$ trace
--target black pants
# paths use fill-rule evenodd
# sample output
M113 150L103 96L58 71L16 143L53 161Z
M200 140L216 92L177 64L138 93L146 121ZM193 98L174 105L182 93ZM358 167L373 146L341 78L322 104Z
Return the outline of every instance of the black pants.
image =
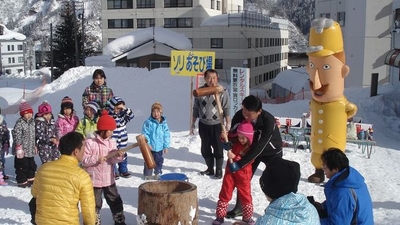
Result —
M36 198L33 197L30 201L29 204L29 208L31 215L31 223L35 225L36 225L35 221L36 205Z
M102 196L103 192L107 203L109 206L113 215L120 212L123 212L123 202L119 194L115 183L110 186L100 188L94 187L94 192L96 207L96 212L100 212L100 211L102 207Z
M201 153L204 159L214 158L218 160L219 159L223 159L223 151L222 144L220 140L221 130L222 129L220 124L214 125L206 125L201 122L199 122L199 135L201 139Z
M253 163L252 166L252 175L253 177L260 163L263 162L267 167L270 160L271 160L276 157L282 157L283 155L283 151L280 151L280 152L276 154L271 156L257 157ZM263 150L266 151L268 151L268 149Z
M34 157L31 157L17 158L15 155L14 160L14 166L15 170L16 178L17 183L23 183L27 181L29 179L31 179L35 177L35 173L37 168L37 166L35 162Z

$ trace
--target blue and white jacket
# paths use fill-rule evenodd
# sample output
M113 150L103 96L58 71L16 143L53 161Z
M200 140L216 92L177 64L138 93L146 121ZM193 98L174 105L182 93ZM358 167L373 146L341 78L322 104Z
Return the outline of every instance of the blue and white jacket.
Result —
M358 171L351 167L350 167L333 175L325 185L324 193L325 191L326 200L322 204L329 217L321 219L321 225L351 224L356 206L358 207L357 211L355 224L360 225L373 225L374 223L373 217L372 202L367 186L362 175ZM357 197L357 203L356 201L351 189L353 189Z
M142 129L142 133L148 141L148 143L151 147L153 152L159 152L170 147L170 132L169 128L167 124L167 121L165 116L161 116L161 121L159 122L151 116L144 122Z
M116 96L115 96L110 99L109 110L109 115L113 117L115 119L116 123L116 128L113 132L112 138L116 141L117 145L117 148L120 149L126 147L128 142L128 135L127 131L126 126L129 121L134 118L134 116L133 111L129 108L124 109L126 110L121 110L117 115L114 111L115 106L119 103L122 102L125 106L125 102L120 97Z
M256 225L320 225L320 221L317 210L315 208L307 199L305 195L301 194L296 194L292 192L272 201L269 205L265 210L265 214L261 217L256 220Z

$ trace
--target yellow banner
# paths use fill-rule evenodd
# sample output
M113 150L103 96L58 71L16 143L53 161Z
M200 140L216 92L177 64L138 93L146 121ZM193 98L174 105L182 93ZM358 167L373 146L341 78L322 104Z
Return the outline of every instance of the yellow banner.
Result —
M215 63L215 52L193 51L180 51L172 50L171 52L170 71L171 75L188 76L195 76L199 73L201 73L209 69L214 69Z

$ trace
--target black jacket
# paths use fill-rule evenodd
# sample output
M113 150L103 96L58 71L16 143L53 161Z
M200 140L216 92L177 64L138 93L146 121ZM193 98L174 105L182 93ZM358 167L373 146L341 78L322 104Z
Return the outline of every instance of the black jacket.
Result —
M275 119L273 115L264 110L263 109L261 113L258 117L255 124L253 122L254 132L254 136L252 144L249 151L237 162L240 168L245 166L254 160L258 157L269 157L275 155L282 150L282 142L281 135L279 129L276 125ZM236 132L237 127L244 119L241 109L236 113L232 119L232 128L229 132Z

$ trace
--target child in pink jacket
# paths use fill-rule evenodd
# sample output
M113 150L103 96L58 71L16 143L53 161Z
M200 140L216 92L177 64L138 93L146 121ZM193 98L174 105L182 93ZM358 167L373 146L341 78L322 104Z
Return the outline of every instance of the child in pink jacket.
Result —
M73 103L71 98L67 96L65 96L62 100L60 113L56 122L56 124L58 132L58 140L63 136L68 133L74 131L77 127L79 122L79 118L77 117L73 108Z
M102 196L104 191L104 197L109 205L110 208L113 215L114 225L125 225L125 217L123 211L123 202L118 192L115 182L113 167L114 164L122 161L123 159L124 152L118 151L117 149L115 140L111 139L113 131L116 127L116 122L112 117L108 115L108 112L104 110L97 124L96 137L86 139L85 146L85 153L83 158L82 165L91 177L94 189L96 207L97 219L96 224L101 224L100 219L100 211L102 207ZM115 152L116 150L118 155L111 157L106 157L111 153Z

